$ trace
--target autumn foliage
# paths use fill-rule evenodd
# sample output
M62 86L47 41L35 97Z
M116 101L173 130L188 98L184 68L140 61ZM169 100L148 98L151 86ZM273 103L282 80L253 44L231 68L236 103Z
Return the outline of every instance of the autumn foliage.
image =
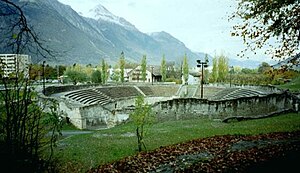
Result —
M290 132L274 133L250 136L238 135L232 135L218 136L194 140L184 143L159 148L153 151L140 153L134 156L127 157L121 160L92 169L88 172L252 172L282 172L289 171L292 169L296 168L296 160L300 158L300 148L299 143L300 131Z

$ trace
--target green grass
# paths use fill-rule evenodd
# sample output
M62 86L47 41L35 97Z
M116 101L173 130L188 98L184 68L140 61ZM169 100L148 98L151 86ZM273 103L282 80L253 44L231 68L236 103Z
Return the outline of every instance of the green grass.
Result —
M62 130L66 131L70 130L71 131L76 130L80 130L72 124L70 123L63 122L62 129Z
M176 121L172 121L154 124L148 132L146 136L145 143L148 150L152 150L161 146L165 146L173 144L180 143L194 139L228 134L250 134L248 135L276 132L293 131L300 130L300 114L292 113L275 117L263 119L229 123L228 124L207 119L200 119ZM135 128L131 122L111 129L96 131L91 134L78 135L67 138L60 141L56 150L55 155L60 160L62 164L61 168L63 172L84 172L88 169L96 166L117 160L127 156L133 155L137 153L137 140L135 136L128 137L123 135L130 133L134 134Z
M299 76L295 78L290 82L282 85L277 86L280 88L283 89L288 89L292 91L300 91L300 76Z

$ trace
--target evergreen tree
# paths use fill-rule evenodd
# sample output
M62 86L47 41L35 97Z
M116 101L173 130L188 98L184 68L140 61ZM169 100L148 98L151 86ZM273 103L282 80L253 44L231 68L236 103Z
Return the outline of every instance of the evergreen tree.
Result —
M92 83L96 83L99 84L102 82L101 79L102 81L101 76L101 72L99 70L95 70L91 75L91 79Z
M166 80L166 64L165 55L163 55L161 63L161 69L162 81L165 82Z

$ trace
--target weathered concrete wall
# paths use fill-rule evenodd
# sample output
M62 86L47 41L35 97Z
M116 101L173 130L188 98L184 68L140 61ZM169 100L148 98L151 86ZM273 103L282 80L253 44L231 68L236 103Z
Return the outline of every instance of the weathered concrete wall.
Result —
M135 98L124 99L116 100L115 102L104 105L100 105L96 104L87 106L71 104L66 100L59 100L59 107L60 111L64 116L69 118L70 122L80 129L94 129L106 127L112 127L116 125L124 122L128 120L130 113L134 110L135 102ZM164 101L172 98L160 97L149 97L144 100L149 104L154 104L155 102Z
M191 98L161 97L151 97L145 98L145 102L153 105L153 110L160 121L187 119L202 117L207 117L213 119L223 119L232 116L250 116L259 115L283 109L293 108L295 103L300 101L295 102L295 98L286 92L275 93L265 96L258 96L252 97L218 101L209 100L205 99ZM65 100L59 100L59 110L67 117L69 117L71 122L77 127L81 129L95 129L103 127L112 127L127 120L129 118L129 114L134 110L135 98L129 98L127 99L114 100L115 102L104 105L100 105L96 104L87 106L79 105L75 105Z
M159 102L153 105L153 109L157 116L159 120L163 121L168 120L188 119L192 118L201 117L208 117L212 119L221 119L225 118L229 116L248 116L259 115L286 108L292 108L293 106L290 99L286 93L278 93L276 94L272 94L262 97L239 98L237 99L217 101L212 101L204 99L192 98L179 98L171 100Z
M71 106L65 102L64 101L60 101L59 104L59 109L61 113L64 118L69 118L69 121L75 126L80 129L84 129L86 128L86 124L85 120L81 115L80 111L80 107L72 105L73 106Z
M171 100L175 98L179 98L177 97L147 97L144 99L145 103L146 103L150 105L153 105L158 102L164 101Z
M111 123L115 121L115 118L113 114L109 109L107 109L103 108L105 107L92 105L93 106L88 106L82 107L80 108L80 112L82 119L85 119L85 123L86 127L84 128L90 129L100 127L105 127L110 126Z

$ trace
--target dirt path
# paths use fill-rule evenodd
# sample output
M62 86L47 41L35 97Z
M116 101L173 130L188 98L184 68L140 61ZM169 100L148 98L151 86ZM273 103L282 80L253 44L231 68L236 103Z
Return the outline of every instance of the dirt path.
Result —
M296 169L298 169L298 162L300 159L300 131L295 132L285 133L273 133L260 135L250 136L232 135L218 136L207 138L194 140L184 143L160 148L153 151L140 153L134 156L125 158L119 161L104 165L99 166L98 168L92 169L88 172L162 172L166 173L181 172L292 172Z
M62 136L65 137L76 135L85 134L93 133L93 131L83 131L75 130L71 131L67 130L66 131L62 131Z

